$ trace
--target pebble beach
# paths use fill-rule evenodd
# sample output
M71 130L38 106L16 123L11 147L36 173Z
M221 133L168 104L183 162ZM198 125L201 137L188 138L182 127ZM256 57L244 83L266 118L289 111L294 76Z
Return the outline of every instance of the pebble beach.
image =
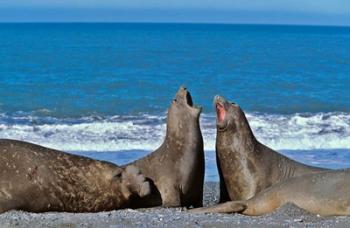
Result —
M238 214L192 214L188 212L186 208L166 208L128 209L96 213L58 213L54 212L44 213L31 213L20 211L10 211L0 215L0 221L1 227L24 227L28 228L35 227L102 227L350 227L350 217L343 216L329 217L322 217L308 213L292 205L287 204L269 215L251 217ZM206 182L204 192L204 205L208 206L216 203L219 195L219 186L217 182Z

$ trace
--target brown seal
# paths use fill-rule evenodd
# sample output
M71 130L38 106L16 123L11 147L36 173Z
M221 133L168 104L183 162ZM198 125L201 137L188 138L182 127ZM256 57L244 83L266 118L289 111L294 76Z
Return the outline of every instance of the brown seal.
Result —
M176 95L169 108L167 118L167 127L165 139L162 145L156 150L147 156L136 161L131 164L139 168L144 175L153 182L152 195L137 202L139 207L161 206L168 207L184 206L188 207L190 206L197 207L202 206L204 174L205 167L202 135L200 130L199 117L201 112L201 108L194 107L190 93L184 87L180 87Z
M336 170L331 171L326 171L315 173L311 173L288 179L273 186L259 193L249 200L237 201L232 201L207 208L200 208L191 210L191 212L203 213L208 212L229 213L238 212L247 215L263 215L271 212L287 203L291 203L307 211L324 216L340 215L350 215L350 170Z
M137 168L130 166L126 168L122 168L108 162L99 161L80 156L74 155L33 144L21 141L2 139L0 141L0 213L10 210L23 210L33 212L60 211L71 212L87 212L108 211L129 206L128 204L133 197L143 197L150 193L150 184L146 181L144 176L140 174Z
M292 177L299 176L308 173L324 171L325 169L305 165L290 159L262 144L255 138L244 113L238 105L229 102L219 95L214 98L217 115L217 126L216 149L217 163L220 179L220 202L224 202L230 200L246 200L252 197L261 191L277 183Z

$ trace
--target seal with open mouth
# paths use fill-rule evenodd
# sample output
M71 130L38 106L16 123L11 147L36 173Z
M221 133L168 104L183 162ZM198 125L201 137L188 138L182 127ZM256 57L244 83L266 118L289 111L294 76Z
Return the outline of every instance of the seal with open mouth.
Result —
M252 197L261 191L277 183L292 177L299 176L308 173L324 171L325 169L305 165L290 159L282 155L259 142L255 137L246 118L244 113L238 105L227 101L222 96L216 96L214 100L217 116L217 126L216 149L217 163L220 179L220 202L224 202L230 200L246 200Z
M150 184L135 166L130 166L123 168L108 162L100 161L59 151L23 141L0 139L0 213L10 210L23 210L33 212L45 212L49 211L66 212L89 212L108 211L128 207L131 199L135 197L138 199L147 195L150 193Z
M144 175L154 184L151 195L138 202L140 207L160 206L169 207L183 206L190 207L190 206L197 207L202 206L204 174L205 167L202 135L200 130L199 117L202 109L194 106L191 95L184 87L180 87L168 110L166 135L163 144L156 150L147 156L136 161L131 164L139 168Z

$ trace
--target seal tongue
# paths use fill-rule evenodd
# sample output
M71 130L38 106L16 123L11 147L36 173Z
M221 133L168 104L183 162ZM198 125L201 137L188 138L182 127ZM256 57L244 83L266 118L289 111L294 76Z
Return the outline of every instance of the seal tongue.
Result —
M223 122L225 118L225 111L224 107L220 104L217 104L216 106L217 116L218 122Z

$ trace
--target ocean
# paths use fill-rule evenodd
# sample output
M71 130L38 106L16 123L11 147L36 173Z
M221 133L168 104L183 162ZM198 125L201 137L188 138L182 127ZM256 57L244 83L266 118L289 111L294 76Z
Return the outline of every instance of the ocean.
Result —
M206 181L218 181L215 159L215 115L212 102L214 95L219 94L239 104L246 113L256 137L263 143L284 154L303 163L332 168L350 167L350 27L200 24L139 24L117 23L100 24L88 23L77 24L61 23L35 23L13 24L0 24L0 138L19 139L70 152L122 164L129 162L145 155L159 146L165 136L166 111L179 86L184 84L191 93L195 104L202 106L201 124L206 154Z

